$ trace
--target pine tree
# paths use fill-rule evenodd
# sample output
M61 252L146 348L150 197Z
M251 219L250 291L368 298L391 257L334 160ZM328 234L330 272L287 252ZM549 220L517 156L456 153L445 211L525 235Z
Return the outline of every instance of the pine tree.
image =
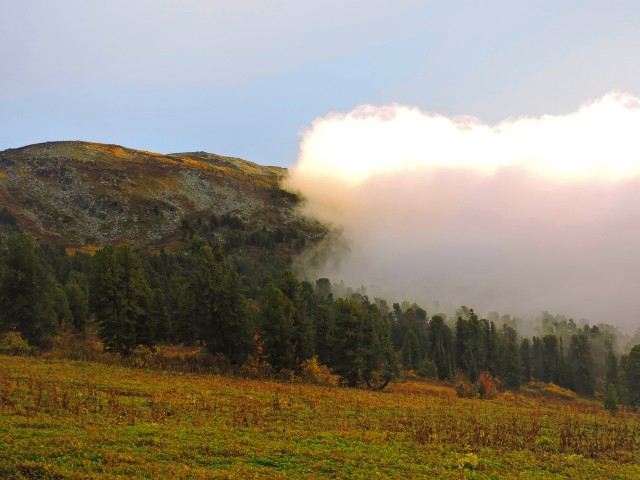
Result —
M183 275L176 274L171 276L169 283L170 287L167 300L167 307L170 313L171 323L170 337L173 341L189 345L202 340L196 315L196 307L198 300L198 291L193 288L193 278L188 279Z
M264 340L263 351L269 363L277 369L287 368L291 369L296 367L295 334L295 307L283 292L273 284L268 284L263 290L261 302L261 336Z
M85 275L74 271L67 282L64 287L69 304L69 308L71 313L71 317L74 330L79 333L85 333L89 310L89 303L87 287L87 280Z
M618 410L618 397L617 390L614 384L609 384L606 391L604 399L604 407L611 412L612 415L615 416Z
M365 296L361 302L351 299L338 299L335 303L335 325L336 333L332 356L333 360L331 366L333 371L344 379L349 386L354 386L361 382L371 385L373 381L382 380L384 386L396 373L396 366L393 357L393 346L391 336L391 325L384 319L376 305L369 303Z
M4 266L0 286L0 330L17 330L21 332L26 340L32 344L38 344L59 331L58 317L62 312L63 302L58 290L59 286L53 277L50 269L37 254L37 244L35 238L29 234L20 234L7 238L7 248L2 257Z
M559 354L558 339L555 335L549 334L542 337L542 357L541 361L542 365L542 376L541 380L545 382L552 382L558 384L560 379L559 370L560 359Z
M152 345L155 335L153 321L148 317L145 309L147 300L148 288L142 267L139 258L129 246L123 246L118 248L108 245L96 253L94 257L91 287L91 302L99 324L99 335L107 350L126 354L137 344Z
M531 380L532 371L531 373L531 353L530 340L527 338L522 338L520 345L520 350L519 354L522 371L522 378L525 383L529 383Z
M531 355L532 361L532 378L533 378L539 381L543 380L543 349L542 342L539 337L534 336L532 339Z
M621 363L623 378L623 385L625 388L625 403L634 407L640 406L640 345L635 345L628 354L622 356Z
M500 367L501 377L507 387L512 388L518 388L521 383L521 367L518 347L515 341L511 341L510 339L505 339L502 345L500 355Z
M125 309L125 314L134 322L135 336L135 345L154 346L156 339L156 319L149 314L149 305L150 291L144 270L139 256L130 246L124 245L118 249L118 259L121 269L121 276L120 280Z
M311 358L314 354L314 348L313 329L308 310L301 293L302 285L293 274L290 270L285 270L275 284L289 300L293 306L294 342L295 354L298 362Z
M61 327L66 326L70 327L73 326L73 318L68 298L65 289L56 282L53 289L53 306L56 318L56 324Z
M459 315L455 324L455 348L454 350L455 366L458 369L466 369L464 356L466 343L467 321L460 316Z
M331 304L317 306L315 312L313 325L314 327L315 351L321 364L329 365L332 360L331 352L332 346L335 342L335 327L333 315L333 309Z
M612 385L616 385L618 382L618 360L613 350L613 344L608 340L605 345L605 372L606 380L607 384Z
M592 362L588 340L587 336L583 333L572 335L570 344L568 357L573 380L573 386L576 392L585 395L593 395L595 390L595 384L593 376L591 372L592 368Z
M453 349L453 336L450 328L444 323L444 319L438 315L434 315L429 322L429 357L433 359L437 369L437 374L439 379L444 379L455 380L455 373Z
M246 301L241 292L240 281L236 271L226 258L221 248L215 252L210 246L202 246L197 254L198 266L194 273L191 289L198 293L196 300L195 311L200 326L199 330L207 345L207 349L213 353L223 353L233 364L240 364L246 360L253 347L252 341L255 331L254 327L246 311Z
M402 348L402 357L403 365L406 370L416 370L421 360L421 357L418 342L418 338L414 330L415 329L409 329L405 335Z

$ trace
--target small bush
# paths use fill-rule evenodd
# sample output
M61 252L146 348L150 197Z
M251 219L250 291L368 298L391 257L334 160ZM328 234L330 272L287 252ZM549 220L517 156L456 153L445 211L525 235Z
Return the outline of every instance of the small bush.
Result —
M82 334L78 334L71 331L65 331L57 336L52 338L50 345L43 355L46 358L66 359L71 360L92 361L106 363L116 363L119 357L115 355L105 352L102 344L95 334L89 332Z
M327 366L318 364L317 357L315 356L301 364L301 375L306 382L324 385L336 385L338 382L338 377L332 374Z
M438 377L438 372L437 367L434 361L428 358L426 358L420 362L418 366L417 373L419 375L426 378L430 378L434 379Z
M31 349L25 340L21 336L18 332L9 332L0 338L0 354L17 355L28 355L31 351Z
M289 369L280 369L277 373L276 378L283 381L290 383L294 383L298 378L296 374L295 370Z
M463 398L472 398L493 399L497 397L499 384L498 380L491 376L490 372L482 372L474 384L463 381L458 382L456 385L456 392L458 397Z
M127 361L134 367L137 368L148 368L152 367L154 363L155 351L151 348L147 346L143 345L138 345L131 351Z
M229 359L224 354L212 354L202 347L179 345L162 344L155 347L152 351L153 353L149 367L158 370L165 370L195 373L213 373L217 374L230 373L232 369Z
M615 385L610 384L607 389L604 399L604 407L609 411L610 411L613 416L615 416L618 410L618 396L617 391Z
M252 356L241 366L240 371L241 375L249 378L258 379L264 379L271 378L274 372L272 366L268 362L264 361L258 356Z
M543 451L557 451L557 445L555 441L548 437L543 435L536 438L535 443L536 448Z
M478 394L474 386L467 382L461 381L456 384L455 388L458 398L477 398Z
M476 391L481 398L486 399L492 399L496 398L498 391L498 380L493 377L489 372L482 372L478 378L474 386Z
M535 382L531 382L521 388L521 392L525 395L531 397L555 399L568 400L575 400L576 396L576 393L552 383Z
M478 456L473 453L467 453L465 456L458 460L457 464L458 468L463 469L475 469L478 465Z

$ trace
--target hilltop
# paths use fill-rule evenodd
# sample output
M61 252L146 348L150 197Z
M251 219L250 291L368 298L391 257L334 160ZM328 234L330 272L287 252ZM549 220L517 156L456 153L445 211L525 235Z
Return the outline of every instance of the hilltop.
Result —
M314 241L325 235L324 227L297 214L295 208L299 201L297 196L281 189L280 182L286 174L286 168L263 166L245 160L203 152L163 154L110 145L77 141L61 141L36 144L0 152L0 205L8 210L0 219L2 230L10 229L13 223L49 243L66 247L100 246L109 243L131 243L137 246L170 248L187 235L195 233L226 239L236 230L242 231L245 239L258 232L292 231L297 239Z

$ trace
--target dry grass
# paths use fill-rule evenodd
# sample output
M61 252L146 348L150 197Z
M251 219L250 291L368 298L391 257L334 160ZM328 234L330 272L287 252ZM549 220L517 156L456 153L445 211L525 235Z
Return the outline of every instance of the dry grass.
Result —
M509 394L495 400L459 399L447 384L412 382L393 384L383 392L233 378L213 375L173 373L74 361L0 357L0 478L470 478L639 478L637 415L626 411L613 418L592 403Z

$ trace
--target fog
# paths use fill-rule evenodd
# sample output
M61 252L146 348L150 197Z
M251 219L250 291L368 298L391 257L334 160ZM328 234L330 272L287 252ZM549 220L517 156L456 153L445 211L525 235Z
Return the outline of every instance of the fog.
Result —
M472 117L452 118L403 105L361 106L348 113L333 113L318 119L303 134L297 163L291 168L287 186L301 192L306 199L304 211L340 231L349 249L335 249L332 257L305 270L310 277L324 276L398 299L407 299L428 305L468 305L480 311L496 311L518 315L535 315L544 310L595 323L610 322L629 330L635 327L640 316L640 185L640 99L619 91L586 103L571 114L510 118L492 126Z

